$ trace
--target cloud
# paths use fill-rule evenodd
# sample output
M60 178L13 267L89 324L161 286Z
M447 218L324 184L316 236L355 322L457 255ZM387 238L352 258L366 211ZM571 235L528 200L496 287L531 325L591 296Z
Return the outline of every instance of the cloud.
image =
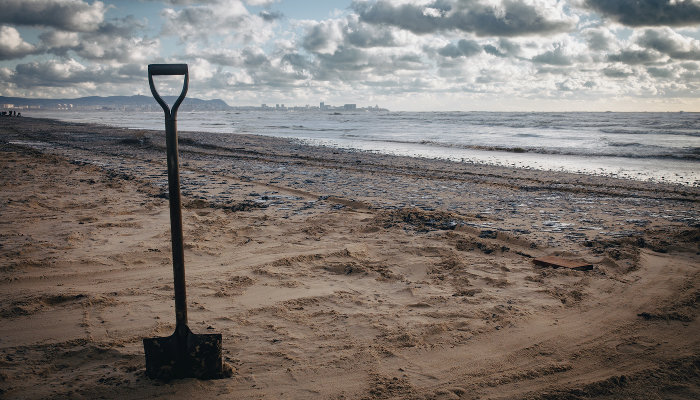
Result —
M245 5L239 0L233 0L224 2L186 7L179 10L167 8L160 13L164 21L161 34L178 36L184 42L199 41L205 43L215 39L217 35L230 39L239 40L244 43L261 43L270 39L274 35L268 26L277 19L272 17L273 13L263 15L263 16L250 14Z
M266 54L260 49L252 48L246 48L241 52L243 64L244 66L252 68L258 68L262 66L270 63L268 58Z
M612 78L626 78L630 76L634 75L634 72L628 68L612 67L607 67L602 71L605 76Z
M589 49L596 51L605 51L610 50L617 41L616 37L607 29L599 27L600 28L591 28L583 30L582 34L585 39Z
M506 54L502 52L496 47L490 44L483 46L484 51L488 54L498 57L503 58L507 57L507 54Z
M473 33L480 36L515 36L556 33L571 30L575 24L575 18L566 16L558 3L543 1L526 1L504 0L495 2L441 0L426 4L395 4L387 0L380 0L374 3L355 1L351 7L360 17L362 21L371 24L394 26L418 34L425 34L446 31L457 31Z
M179 6L184 6L196 4L202 5L203 4L212 4L219 3L223 0L146 0L149 1L161 3L170 5Z
M437 8L423 7L410 4L394 5L387 1L381 0L373 4L366 2L353 2L351 7L358 13L362 21L371 24L381 24L395 26L412 32L418 34L432 33L442 29L443 21L442 15L424 11L429 10L437 10ZM442 12L448 11L443 8Z
M398 46L399 44L392 30L382 27L365 24L351 18L343 29L343 33L347 44L359 47L367 48L374 47L389 47Z
M499 38L499 48L507 54L513 56L518 56L521 50L521 46L517 43L512 41L505 38Z
M126 74L118 68L100 67L88 67L73 59L69 59L65 61L55 60L18 64L15 68L12 79L14 85L21 88L54 87L71 87L75 85L79 87L96 88L102 83L114 84L119 83L133 83L138 79L143 80L143 75L146 71L141 71L140 76L135 76L131 73Z
M497 45L487 44L483 46L483 50L488 54L496 57L503 58L514 57L518 59L523 47L519 44L505 38L499 38Z
M554 49L538 55L532 58L532 61L535 63L552 65L559 66L569 66L573 64L572 60L570 56L564 53L562 46L556 46Z
M72 48L78 46L80 42L80 38L78 33L74 32L58 31L51 30L42 33L39 37L44 45L45 46L51 49L62 48Z
M37 52L37 48L34 46L24 41L17 30L13 27L7 26L0 26L0 60L5 60L18 59Z
M103 21L106 8L102 2L96 1L90 4L80 0L4 0L0 6L0 22L16 25L45 26L67 31L95 31Z
M319 99L331 102L343 98L372 98L393 108L397 104L431 108L454 101L494 98L583 98L604 93L619 96L655 93L694 95L700 85L700 44L697 27L686 29L659 27L630 29L601 22L591 9L610 21L619 21L614 13L605 13L593 7L613 7L594 0L358 0L335 17L318 20L299 20L282 15L269 0L154 0L146 9L162 8L162 13L104 19L108 3L123 7L117 0L5 0L9 7L0 8L0 19L14 22L0 22L0 60L17 60L0 66L0 93L41 96L107 94L133 93L143 89L144 66L150 62L187 62L191 67L193 96L233 100L233 104L281 102L290 103ZM39 11L19 21L3 12L25 10L30 6ZM411 105L413 98L434 98L436 103ZM657 2L662 10L685 2ZM632 16L651 2L638 0ZM49 17L49 13L60 9L76 11L69 15L57 12Z
M643 50L624 50L620 52L615 54L608 54L607 60L611 62L619 62L630 65L647 64L655 63L661 59L661 55L657 51Z
M439 54L445 57L455 58L464 57L468 57L476 55L482 52L483 48L479 43L473 40L468 40L462 39L455 45L451 43L442 48L438 49L438 54Z
M585 0L583 4L600 13L604 16L627 26L687 26L700 24L700 3L696 0Z
M681 60L700 60L700 41L682 36L669 28L661 29L648 29L636 38L636 43L641 46L648 49L652 49L669 56L674 59Z
M109 20L111 21L101 23L95 32L101 34L106 35L126 37L131 37L136 35L138 31L147 28L148 25L147 20L140 20L131 15L121 18L116 18Z
M326 54L332 54L337 50L344 40L343 28L341 20L329 20L314 24L308 29L302 41L303 48L313 53Z
M671 78L675 76L673 69L667 68L648 67L647 69L647 73L652 76L656 78Z
M310 59L298 53L289 53L284 55L281 59L280 63L283 67L288 66L293 70L301 74L305 74L311 72L317 68L316 64Z
M265 10L262 11L257 14L266 21L270 22L275 20L280 19L284 16L281 12Z
M245 0L246 4L253 6L268 6L279 1L280 0Z
M201 49L196 46L190 46L187 51L187 57L200 57L205 59L211 63L223 66L239 67L243 65L243 59L240 49Z
M304 27L304 33L300 43L304 49L310 52L320 54L331 54L342 47L349 48L370 48L393 47L405 45L407 43L400 43L392 28L371 25L360 22L356 15L352 15L342 19L331 19L318 22L314 21L305 21L300 25Z
M555 82L555 86L558 91L565 92L576 92L582 90L592 89L596 86L595 82L589 80L571 79L566 79L563 81Z
M92 35L82 38L79 45L73 49L77 55L88 60L121 63L144 63L159 53L160 47L160 43L158 39L133 38L113 37L106 35Z
M42 32L39 37L43 51L65 57L72 53L87 60L122 64L135 62L142 63L160 52L160 41L156 39L149 39L138 36L137 31L146 27L146 23L133 17L127 17L102 23L97 29L91 32L71 32L51 30Z

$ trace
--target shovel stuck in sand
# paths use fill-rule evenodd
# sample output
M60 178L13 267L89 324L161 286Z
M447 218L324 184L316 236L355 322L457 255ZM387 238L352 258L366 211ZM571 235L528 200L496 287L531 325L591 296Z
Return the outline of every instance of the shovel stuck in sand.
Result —
M186 95L189 80L187 64L150 64L148 68L149 85L153 96L163 109L165 113L168 179L170 211L176 318L175 332L168 337L143 338L146 361L146 373L151 378L164 380L191 377L203 379L213 379L231 376L225 370L222 358L222 334L193 334L187 326L187 315L181 207L178 160L178 147L176 123L176 112ZM153 75L185 75L182 91L171 109L158 94L153 81Z

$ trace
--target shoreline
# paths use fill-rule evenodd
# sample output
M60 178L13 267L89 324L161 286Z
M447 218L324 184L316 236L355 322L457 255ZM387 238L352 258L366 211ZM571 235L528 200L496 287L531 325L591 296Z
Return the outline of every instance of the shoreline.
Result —
M166 398L170 396L258 398L549 398L553 396L631 398L648 396L692 398L700 393L698 299L700 254L700 188L558 172L526 170L308 146L283 138L241 134L237 148L220 147L215 134L180 132L180 153L190 326L195 333L215 332L223 334L225 361L235 369L233 379L160 383L145 378L141 338L170 335L174 325L163 132L24 118L0 120L0 210L0 316L0 396L29 398L106 397ZM593 271L569 271L536 267L531 260L549 254L593 264Z
M388 162L389 166L402 162L410 165L413 160L416 165L435 164L451 167L463 172L476 168L479 170L466 172L473 175L501 176L550 183L558 180L564 183L578 181L598 186L625 187L640 189L646 186L656 186L665 191L674 188L688 188L688 193L700 193L699 187L676 182L668 182L640 180L630 178L556 170L545 170L533 168L523 168L441 158L387 154L374 150L366 150L350 148L339 148L331 146L311 144L302 139L256 134L247 134L235 133L234 135L246 144L255 146L255 151L259 153L270 151L272 155L281 156L286 154L275 149L286 144L293 148L304 148L306 153L331 161L341 161L337 154L367 155L371 158L386 160L394 159L399 161ZM75 126L87 131L105 129L117 132L127 138L133 136L164 146L164 131L97 124L88 122L70 122L47 118L21 117L27 120L43 121L59 126ZM180 147L187 146L198 147L208 150L222 150L234 155L241 147L226 147L221 145L217 139L221 132L189 131L180 129L178 133L180 140ZM272 148L266 149L264 144L265 140L273 144Z
M391 155L400 155L498 166L547 171L580 173L599 176L637 180L645 182L678 183L688 186L700 186L700 178L696 166L697 162L691 159L671 157L668 153L658 158L614 156L621 148L609 148L605 156L590 154L569 154L548 151L540 152L525 143L520 147L506 148L493 143L485 143L470 145L451 144L427 141L416 142L412 139L407 141L395 141L389 138L367 141L367 138L339 137L335 135L304 135L302 127L295 124L306 125L307 121L292 118L288 121L274 117L269 121L272 126L258 126L255 118L243 118L240 123L264 136L294 138L309 144L356 150L365 150ZM208 126L203 122L201 113L184 114L180 126L182 131L196 127L202 128L191 131L237 135L245 133L230 133L241 128L226 116L216 116L218 123ZM115 118L118 113L103 113L104 122L113 126L139 130L145 127L159 129L162 124L160 113L140 113L132 123ZM359 128L358 121L350 116L349 131ZM94 122L96 117L88 113L83 122ZM378 120L376 129L387 129ZM266 133L268 127L274 132L274 136ZM320 124L331 122L324 120L314 122ZM234 114L227 111L224 115Z

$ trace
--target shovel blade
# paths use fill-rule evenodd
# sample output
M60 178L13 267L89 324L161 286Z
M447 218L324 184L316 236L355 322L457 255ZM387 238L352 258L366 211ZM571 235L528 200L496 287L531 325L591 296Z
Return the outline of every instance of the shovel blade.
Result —
M166 337L144 338L143 342L146 359L146 373L150 378L164 380L178 379L191 377L201 379L220 379L228 376L225 371L222 355L222 334L194 334L187 328L185 334L180 334L176 331L173 335Z

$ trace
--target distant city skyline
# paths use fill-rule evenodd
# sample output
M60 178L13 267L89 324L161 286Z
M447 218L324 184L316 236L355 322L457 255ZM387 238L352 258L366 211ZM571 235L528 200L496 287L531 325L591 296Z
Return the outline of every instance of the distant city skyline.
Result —
M292 104L344 104L349 99L358 104L380 104L392 110L425 111L437 110L476 111L700 111L700 0L395 0L332 0L321 2L298 2L287 0L3 0L0 16L0 96L66 98L97 95L149 95L145 68L148 63L188 62L191 75L189 95L204 99L222 99L231 105ZM178 92L178 82L164 81L159 84Z
M133 96L121 96L66 98L51 99L45 98L25 98L0 96L0 110L28 111L51 110L80 111L127 110L160 111L161 107L151 96L135 95ZM306 104L293 104L277 103L273 104L263 103L259 105L238 105L232 106L220 99L211 99L205 100L192 97L187 97L182 104L181 110L223 110L232 109L270 111L285 111L289 110L296 111L311 110L326 111L389 111L377 105L359 106L355 103L346 103L335 105L320 102L316 105ZM175 97L164 96L166 102L173 102Z

